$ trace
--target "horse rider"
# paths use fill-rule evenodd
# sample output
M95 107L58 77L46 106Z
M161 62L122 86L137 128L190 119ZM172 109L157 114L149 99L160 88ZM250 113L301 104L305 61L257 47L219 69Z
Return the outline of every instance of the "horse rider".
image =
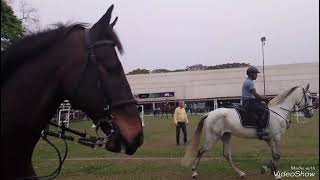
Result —
M259 139L263 139L264 136L268 136L268 132L265 131L263 125L264 125L263 120L264 119L259 116L264 113L266 108L262 101L268 103L268 99L265 98L258 94L254 86L254 82L253 81L257 79L259 71L256 67L251 66L247 69L246 73L248 77L245 80L242 87L242 107L249 113L253 116L255 116L253 118L257 120L257 134L259 138Z

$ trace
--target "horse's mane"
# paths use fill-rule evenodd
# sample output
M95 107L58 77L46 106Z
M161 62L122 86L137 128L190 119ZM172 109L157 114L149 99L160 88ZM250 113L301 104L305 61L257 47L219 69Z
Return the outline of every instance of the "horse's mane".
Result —
M26 36L14 43L3 51L1 51L1 86L5 85L4 84L15 71L19 68L26 64L31 62L34 57L38 56L45 52L49 48L56 44L64 38L71 32L85 29L87 25L83 23L76 23L68 25L60 24L56 24L54 28L49 29L39 32L34 33ZM114 31L108 31L112 39L115 43L121 54L123 50L120 40Z
M271 100L269 103L269 105L277 105L281 103L293 92L299 87L297 86L294 87L289 89L285 91Z
M47 29L43 31L30 34L15 42L10 46L3 51L1 51L1 87L7 79L19 68L28 63L35 57L40 55L46 51L49 48L53 46L67 35L69 32L84 29L85 25L83 24L74 24L70 25L56 24L53 28Z

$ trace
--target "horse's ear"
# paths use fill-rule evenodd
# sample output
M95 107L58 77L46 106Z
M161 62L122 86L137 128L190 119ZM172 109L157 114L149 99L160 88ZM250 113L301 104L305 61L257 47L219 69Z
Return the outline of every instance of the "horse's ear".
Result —
M113 12L114 5L112 4L108 9L107 11L94 26L99 25L103 25L108 26L110 22L111 18L112 10Z
M102 36L105 31L109 26L110 21L111 19L111 15L114 7L113 3L108 9L106 13L101 17L99 21L94 24L90 30L90 34L93 41L94 41L100 38L100 36Z
M105 23L109 24L111 19L111 15L114 7L113 3L108 9L104 16L102 18L104 19L102 19Z
M307 92L309 90L310 84L308 83L305 89Z
M118 19L118 18L117 16L111 24L110 25L112 29L116 23Z

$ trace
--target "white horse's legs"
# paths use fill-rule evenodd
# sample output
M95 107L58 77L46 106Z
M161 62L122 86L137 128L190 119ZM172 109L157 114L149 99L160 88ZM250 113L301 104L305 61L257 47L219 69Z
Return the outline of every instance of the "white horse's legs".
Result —
M266 164L267 165L262 167L262 171L260 172L264 173L268 167L271 171L271 174L275 176L275 179L280 179L282 178L276 175L277 171L276 163L280 158L280 153L279 148L280 142L280 138L275 138L277 139L271 139L270 141L266 141L268 145L271 149L272 155L272 159Z
M223 148L223 154L226 159L229 163L232 168L237 172L240 177L244 177L245 175L245 173L240 170L233 162L231 155L230 141L231 137L231 133L224 133L223 138L222 136Z
M192 178L196 179L198 174L197 174L196 170L200 161L200 160L205 152L209 151L213 146L214 144L217 140L215 139L207 139L205 144L198 150L195 161L194 162L192 168Z
M192 178L197 178L197 174L198 175L196 171L197 168L200 160L202 156L206 151L203 145L198 151L197 155L192 167Z

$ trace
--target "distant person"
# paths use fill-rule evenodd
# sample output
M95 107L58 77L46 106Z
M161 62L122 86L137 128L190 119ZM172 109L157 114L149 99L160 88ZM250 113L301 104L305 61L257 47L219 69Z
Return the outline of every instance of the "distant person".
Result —
M156 111L157 116L160 116L161 109L162 108L158 107L157 106Z
M144 118L144 114L143 105L139 105L138 107L139 113L140 119L141 117L142 127L146 126L145 125Z
M153 109L153 114L155 118L157 115L157 108L155 106Z
M313 100L313 105L315 110L319 110L319 93L318 93Z
M195 102L193 105L193 111L195 114L196 116L198 111L197 105Z
M180 130L181 128L183 132L183 136L184 144L188 143L187 142L187 131L186 126L188 123L187 112L186 114L184 103L183 101L179 101L179 106L175 109L174 116L174 123L176 127L176 144L179 145L180 145Z
M260 102L262 101L266 101L264 102L268 103L268 100L257 93L253 81L257 79L258 75L258 73L260 73L256 67L250 66L247 70L247 74L248 78L244 81L242 88L242 104L243 108L254 116L256 120L257 118L257 134L260 139L263 139L263 136L268 136L268 132L266 132L263 128L263 124L262 119L264 118L259 117L265 110L265 105Z

